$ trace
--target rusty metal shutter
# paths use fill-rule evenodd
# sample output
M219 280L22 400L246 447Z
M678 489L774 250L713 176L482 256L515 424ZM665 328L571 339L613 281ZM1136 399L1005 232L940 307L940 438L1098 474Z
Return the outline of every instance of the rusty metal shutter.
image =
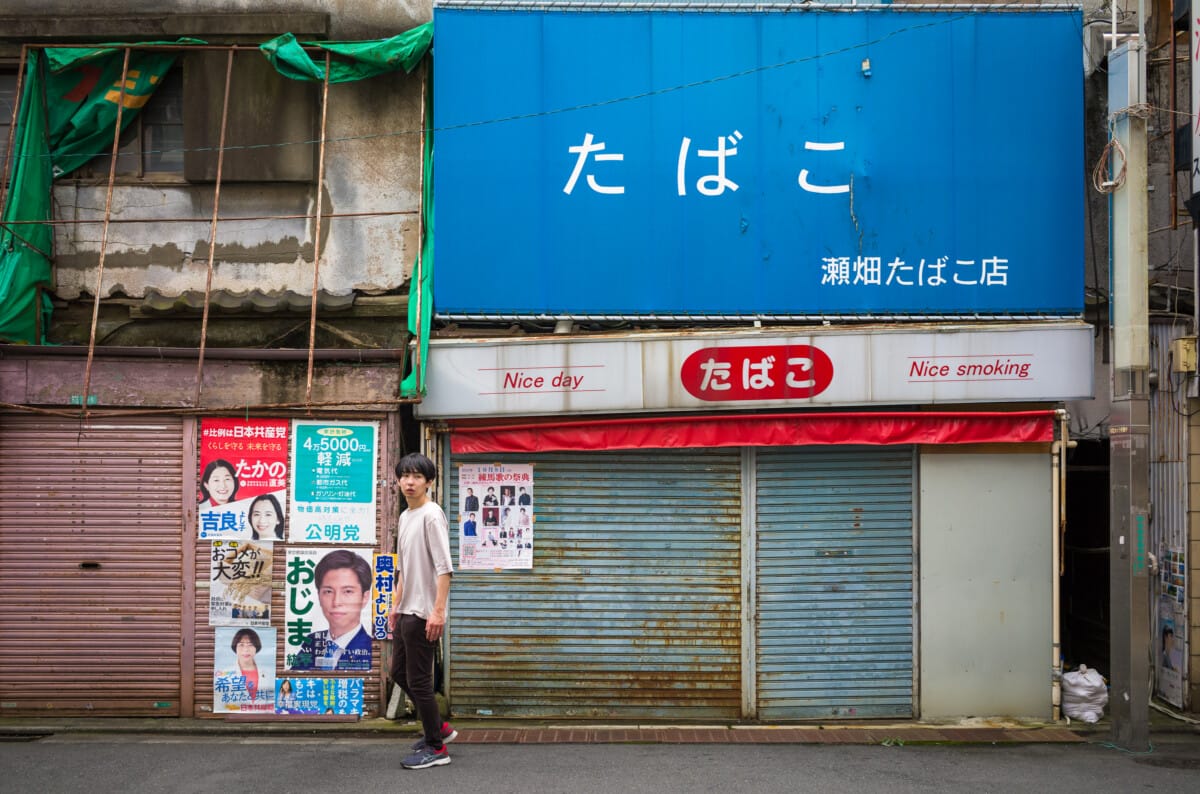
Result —
M911 717L913 713L913 582L914 578L913 485L914 454L910 447L812 447L757 450L757 673L758 717L769 720L833 717Z
M181 638L182 427L179 419L94 420L85 425L77 420L0 414L0 716L36 713L171 716L180 714Z
M740 451L698 449L456 457L451 463L534 463L535 527L534 570L498 572L457 571L451 592L448 687L452 709L461 716L710 719L737 719L741 709L740 647L741 555ZM445 467L449 505L460 505L456 466ZM457 565L457 509L450 508L452 547Z

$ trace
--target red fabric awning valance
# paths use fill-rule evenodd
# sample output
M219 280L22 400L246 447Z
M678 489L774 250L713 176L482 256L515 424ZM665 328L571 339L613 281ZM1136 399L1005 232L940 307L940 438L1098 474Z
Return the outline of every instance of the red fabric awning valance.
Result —
M451 428L451 449L454 454L502 452L532 453L549 451L750 446L958 444L1051 442L1054 437L1054 410L1008 412L894 412L646 417L480 426L460 425Z

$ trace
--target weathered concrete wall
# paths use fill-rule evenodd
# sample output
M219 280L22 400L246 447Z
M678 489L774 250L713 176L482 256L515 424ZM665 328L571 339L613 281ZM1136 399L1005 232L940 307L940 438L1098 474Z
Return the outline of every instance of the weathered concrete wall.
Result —
M419 71L330 86L324 185L320 202L323 213L404 213L372 217L326 218L322 220L319 287L334 295L397 293L403 290L417 250L421 191L421 106L423 74ZM96 281L106 197L104 180L81 181L68 178L55 185L55 200L59 219L90 222L57 227L54 297L69 301L87 295L143 298L149 288L168 296L205 289L214 185L189 184L180 179L138 184L119 178L113 196L102 284ZM306 295L312 291L316 221L302 218L229 223L218 226L212 289L236 292L290 290ZM381 38L402 32L431 18L431 4L371 0L205 1L164 3L129 0L94 9L97 15L254 13L327 14L330 39ZM223 183L219 210L222 218L315 214L319 197L314 183ZM29 15L44 19L57 13L78 22L77 3L9 1L0 16Z

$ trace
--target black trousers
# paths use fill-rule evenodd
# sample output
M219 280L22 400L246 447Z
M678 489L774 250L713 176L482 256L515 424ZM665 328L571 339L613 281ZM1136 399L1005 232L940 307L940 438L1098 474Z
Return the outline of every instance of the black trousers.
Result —
M399 685L414 705L421 720L426 744L436 750L443 745L441 729L442 720L434 693L434 674L437 645L426 638L426 620L415 615L405 614L400 616L399 624L393 636L393 649L390 674L394 682Z

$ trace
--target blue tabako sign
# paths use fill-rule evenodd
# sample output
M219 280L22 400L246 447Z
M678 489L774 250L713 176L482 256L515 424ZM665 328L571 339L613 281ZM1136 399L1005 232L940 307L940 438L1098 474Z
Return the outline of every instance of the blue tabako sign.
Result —
M851 9L621 11L497 10L454 4L435 9L437 63L434 82L437 244L433 310L441 317L753 317L1077 315L1083 304L1083 104L1079 11L904 11L892 6Z

